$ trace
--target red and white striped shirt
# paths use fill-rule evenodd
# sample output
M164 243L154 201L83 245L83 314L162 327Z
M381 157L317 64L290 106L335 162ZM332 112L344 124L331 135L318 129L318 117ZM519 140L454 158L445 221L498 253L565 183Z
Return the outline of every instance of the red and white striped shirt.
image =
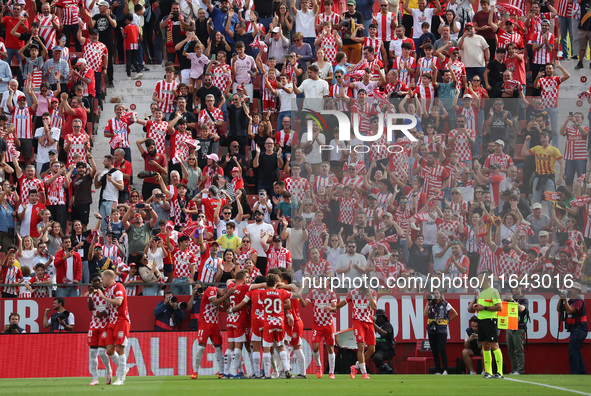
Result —
M485 270L491 270L495 267L494 262L494 257L493 253L488 245L482 239L478 245L479 261L477 271L479 273Z
M49 125L53 128L57 128L61 130L62 127L64 122L64 117L59 116L59 110L57 109L52 109L54 108L50 109L51 119L51 125Z
M478 131L478 117L479 109L474 105L470 106L472 107L466 108L460 105L460 109L457 111L458 115L463 115L466 117L466 121L465 128L474 131Z
M556 5L557 15L562 17L571 18L572 18L573 6L575 2L574 1L564 0L558 0Z
M267 258L267 265L266 269L268 274L268 270L275 268L286 268L291 267L292 259L290 251L283 247L278 250L271 246L266 252Z
M35 21L39 23L39 36L44 39L46 48L50 49L56 46L56 31L52 23L52 21L59 25L59 20L56 16L52 14L45 16L42 14L37 14Z
M272 110L274 110L277 102L277 95L273 95L270 89L265 85L265 86L262 93L262 98L267 109ZM272 80L268 79L269 83L273 89L277 90L277 80L276 78Z
M208 251L206 256L202 256L201 262L202 263L199 269L199 281L202 283L211 283L215 282L215 274L216 276L218 266L221 264L222 260L221 258L212 258Z
M521 34L517 33L510 34L504 30L500 28L497 32L497 48L507 48L508 43L515 43L518 49L524 48L523 38Z
M463 237L465 241L464 244L465 247L467 252L477 252L478 250L478 241L476 237L476 234L472 226L465 226L463 232Z
M410 55L407 59L403 59L401 55L400 57L395 58L392 68L399 69L399 80L406 85L409 86L413 78L411 76L408 70L401 65L405 62L410 69L417 69L417 64L416 59Z
M423 159L421 163L421 175L424 179L424 184L421 190L429 197L434 197L439 193L436 191L442 189L443 181L449 178L449 173L442 165L438 165L431 167L427 165L425 160Z
M117 142L115 148L130 148L129 139L129 135L130 131L129 128L130 122L126 121L116 118L109 119L105 128L105 132L121 136L121 141ZM115 136L111 138L112 142Z
M532 63L540 65L544 65L552 61L552 50L548 50L545 45L544 45L534 52ZM549 32L545 34L538 32L536 36L528 43L533 44L542 44L547 36L548 44L554 49L555 42L555 38L553 34Z
M57 176L51 184L48 184L48 180L54 176L50 173L44 176L44 181L46 185L47 201L48 199L47 205L66 205L66 200L64 186L65 176Z
M586 238L591 238L591 202L589 202L582 208L583 218L583 236Z
M14 267L2 267L2 284L12 285L19 281L23 276L19 268L12 266ZM19 295L18 291L19 287L7 286L3 286L3 292L15 295Z
M424 99L427 112L431 112L432 106L435 100L435 89L432 83L431 82L427 88L422 84L417 86L414 91L420 99Z
M71 142L67 157L67 168L74 164L74 155L77 154L82 155L79 161L86 162L86 156L87 152L86 150L89 137L86 133L79 133L78 135L72 134L66 136L66 140Z
M316 26L321 26L324 22L328 22L327 21L331 23L331 28L334 28L334 26L338 25L340 21L340 15L337 13L333 12L329 15L328 13L320 13L316 18Z
M439 60L437 57L433 56L429 59L425 57L420 58L418 62L419 73L418 80L420 83L420 77L425 73L433 73L432 66L434 64L437 69L441 69L441 65Z
M341 183L344 186L350 186L356 189L357 188L361 187L363 184L363 177L359 175L358 175L353 178L349 176L344 176Z
M497 155L493 153L489 155L485 161L483 167L488 169L491 165L496 164L501 166L501 169L506 169L511 166L514 165L512 159L509 155L505 154Z
M382 61L382 55L381 51L382 41L383 40L378 37L373 38L369 37L365 37L363 42L362 44L362 48L368 47L372 47L374 50L374 56L376 60ZM373 65L370 64L370 68L373 72ZM364 56L363 59L365 59Z
M82 0L59 0L55 6L62 8L61 17L63 25L77 25L79 22L78 17L79 19L79 7L84 6Z
M168 132L168 122L162 121L157 122L150 120L146 122L147 138L155 140L155 145L157 153L166 153L166 136Z
M551 20L551 13L547 12L548 13L541 13L537 15L533 15L530 20L530 26L528 30L528 41L536 38L538 34L541 30L541 24L543 19Z
M33 139L33 121L34 111L29 107L22 108L18 107L15 107L12 113L12 123L15 125L17 137L19 139Z
M313 188L315 190L316 190L320 187L329 187L331 182L332 182L334 186L338 185L339 183L337 178L333 176L332 179L329 175L325 177L321 175L314 177Z
M397 15L391 12L386 13L388 14L377 13L377 18L374 18L377 23L378 30L378 34L382 41L388 41L392 40L395 36L395 31L391 28L393 20L397 26Z
M163 103L159 103L161 108L164 113L169 113L173 112L174 108L175 92L179 85L174 81L170 83L166 82L166 80L160 80L156 85L154 90L157 95L159 99L163 99L164 101Z
M380 220L383 215L384 215L385 211L382 207L376 207L375 209L371 209L365 205L361 211L367 215L367 225L376 229L378 228L379 224L376 224L375 219L376 215Z
M586 151L587 147L587 140L588 136L583 136L581 133L579 128L576 128L570 125L565 128L567 133L566 138L566 145L564 155L565 160L587 160L587 155ZM588 127L583 127L587 131L588 133Z

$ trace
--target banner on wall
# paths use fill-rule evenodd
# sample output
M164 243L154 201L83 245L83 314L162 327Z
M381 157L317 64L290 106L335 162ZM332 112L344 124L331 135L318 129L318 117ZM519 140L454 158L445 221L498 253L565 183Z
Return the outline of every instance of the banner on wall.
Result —
M394 336L398 342L411 342L426 338L425 318L423 316L423 305L427 303L423 295L400 295L378 294L377 307L385 310L394 328ZM556 308L559 297L552 294L528 294L530 321L528 325L528 342L539 343L555 342L557 338L562 342L567 342L568 334L561 325ZM52 298L40 298L36 299L4 299L0 301L0 316L3 326L8 323L8 318L11 312L17 312L21 318L20 325L29 333L48 332L43 327L43 316L46 308L52 308ZM162 297L140 297L128 297L132 331L154 331L154 319L153 310ZM472 294L448 294L444 297L455 308L459 315L459 320L454 320L450 325L448 342L462 342L472 314L467 311L468 304L474 298ZM76 320L75 331L86 333L90 319L86 298L66 298L66 309L74 313ZM336 330L351 328L350 313L351 309L348 304L335 315ZM312 329L312 305L300 309L305 329ZM187 318L182 325L182 330L190 330ZM223 329L225 321L225 313L220 313L220 321ZM179 296L179 301L186 301L190 296ZM587 306L591 306L591 299L586 298ZM345 295L338 295L339 299L344 299Z
M40 334L8 335L0 337L0 348L3 352L3 357L0 361L0 378L43 377L89 377L89 356L87 343L87 334L57 334ZM189 376L195 370L194 361L198 345L197 332L184 331L182 332L131 332L126 349L130 376ZM214 375L220 371L217 365L214 348L209 342L204 353L199 375ZM306 357L307 373L313 375L315 366L312 362L312 351L310 346L312 331L305 330L303 335L302 348ZM105 369L99 358L99 377L105 378ZM226 332L222 332L224 349L227 344ZM297 367L294 360L292 352L292 367ZM31 364L32 358L38 364ZM323 352L321 347L321 357Z

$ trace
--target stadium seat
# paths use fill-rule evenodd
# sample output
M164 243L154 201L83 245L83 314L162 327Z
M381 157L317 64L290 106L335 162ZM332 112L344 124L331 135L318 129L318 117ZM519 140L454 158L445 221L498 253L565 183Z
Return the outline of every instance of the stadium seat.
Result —
M250 206L253 207L254 203L258 201L258 195L253 194L249 194L248 196L247 194L247 199Z
M525 160L525 157L521 155L522 147L523 149L523 144L516 144L515 147L514 151L514 155L513 160L516 162L520 162Z
M416 342L415 357L408 357L407 362L408 374L428 374L430 365L433 365L434 363L433 357L431 355L431 350L430 345L428 340L420 340Z
M228 134L228 124L225 120L220 127L218 129L218 134L220 137Z
M279 220L272 220L271 223L273 227L275 233L277 233L278 228Z
M483 365L482 358L481 356L472 356L471 358L472 366L476 371L478 373L480 372L479 367L479 362L481 362L480 364L481 366ZM466 374L469 374L468 367L466 367Z
M282 181L288 177L289 177L289 173L284 170L280 170L280 176L279 176Z
M256 93L260 92L261 87L262 83L262 75L258 74L253 80L253 92Z
M517 169L518 175L517 177L520 182L520 185L523 185L524 182L523 177L523 169L522 167L518 167Z
M257 98L253 98L250 107L251 114L258 112L259 112L260 109L259 104L259 99Z

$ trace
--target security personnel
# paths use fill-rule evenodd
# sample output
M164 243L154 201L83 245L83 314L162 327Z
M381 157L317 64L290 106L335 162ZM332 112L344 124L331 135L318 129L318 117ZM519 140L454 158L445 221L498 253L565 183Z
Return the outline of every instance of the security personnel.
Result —
M510 295L504 301L515 302L518 304L518 330L507 330L507 347L509 356L511 363L512 375L524 374L524 365L525 361L524 350L524 346L525 334L527 330L527 323L529 316L528 306L529 304L528 299L521 294L522 288L519 286L513 288Z
M374 323L374 327L376 334L376 347L375 352L372 356L372 360L381 373L388 374L395 374L393 369L387 362L395 356L395 352L393 334L393 328L384 310L382 309L378 309L375 314Z

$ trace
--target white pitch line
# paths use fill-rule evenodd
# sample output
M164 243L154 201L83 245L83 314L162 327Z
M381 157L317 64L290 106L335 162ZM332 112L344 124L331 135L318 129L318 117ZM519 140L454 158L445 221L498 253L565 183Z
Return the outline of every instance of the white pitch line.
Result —
M536 385L549 388L578 394L582 395L591 396L591 393L588 393L580 391L569 389L551 385L540 383L533 382L529 381L519 380L518 379L505 377L504 379L506 380L529 384Z

